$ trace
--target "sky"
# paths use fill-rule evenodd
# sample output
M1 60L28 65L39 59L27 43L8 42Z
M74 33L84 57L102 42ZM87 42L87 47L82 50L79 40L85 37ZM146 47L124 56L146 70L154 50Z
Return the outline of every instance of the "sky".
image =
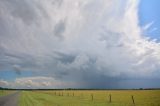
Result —
M160 2L157 0L84 0L86 1L78 0L1 0L0 3L0 87L34 89L39 88L45 89L50 88L106 88L110 89L133 88L160 88L160 41L160 20L158 11Z
M158 0L141 0L139 6L139 20L140 24L142 27L146 25L148 24L148 27L146 26L147 30L144 31L144 35L147 36L148 36L152 39L157 39L158 42L160 39L160 35L159 37L160 32L159 27L160 29L160 24L159 19L160 21L160 13L158 12L159 8L160 1Z

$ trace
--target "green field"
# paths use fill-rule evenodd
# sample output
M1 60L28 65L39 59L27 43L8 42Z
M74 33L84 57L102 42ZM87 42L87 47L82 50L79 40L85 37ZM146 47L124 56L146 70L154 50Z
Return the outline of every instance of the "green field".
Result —
M13 92L14 91L4 90L0 90L0 96L4 96L9 94Z
M20 95L19 104L19 106L160 106L160 90L87 90L71 91L67 91L64 90L60 91L22 91ZM133 99L132 97L133 95Z

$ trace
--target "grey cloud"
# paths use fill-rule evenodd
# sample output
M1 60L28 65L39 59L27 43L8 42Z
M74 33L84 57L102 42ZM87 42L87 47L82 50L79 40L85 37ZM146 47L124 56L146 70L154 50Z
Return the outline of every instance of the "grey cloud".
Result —
M65 31L66 27L66 23L63 21L61 21L57 23L54 28L54 32L53 30L55 36L60 37L58 38L63 38L63 35Z
M58 52L55 53L58 55L57 60L65 64L71 63L75 60L76 56L70 54L66 54Z
M125 45L123 43L125 42L121 39L124 37L121 37L125 34L123 33L121 33L108 30L103 28L103 34L101 31L101 36L100 40L103 41L105 41L106 45L107 48L122 47ZM113 43L114 42L116 43Z
M21 71L22 71L21 67L17 65L13 65L13 68L15 72L17 75L21 75Z
M13 17L21 19L24 23L29 24L33 23L31 22L37 19L37 15L35 9L29 1L23 0L24 1L14 0L15 1L11 0L2 0L1 3L3 3L6 9L7 10L11 13Z
M5 36L5 35L7 31L7 26L1 16L0 18L0 36ZM0 44L0 46L1 46L1 45Z
M63 2L63 0L53 0L52 3L55 7L55 5L59 7L60 7Z

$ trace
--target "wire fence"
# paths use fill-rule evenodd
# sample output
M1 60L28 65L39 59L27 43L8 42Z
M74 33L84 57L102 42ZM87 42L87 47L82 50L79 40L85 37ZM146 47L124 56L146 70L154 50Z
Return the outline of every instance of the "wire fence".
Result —
M65 97L74 99L79 101L80 102L82 103L80 104L76 104L75 102L73 103L68 103L64 105L55 103L54 105L57 106L160 106L160 102L155 102L160 100L160 96L158 97L145 97L141 98L136 95L137 96L132 95L128 95L127 97L123 97L122 95L118 97L114 95L113 96L110 92L110 94L105 94L101 95L103 94L86 93L82 93L68 92L64 92L66 91L62 92L58 91L59 92L44 92L46 93L53 96ZM146 100L148 100L149 99L153 99L153 101L151 102ZM124 100L124 98L125 98L128 100ZM142 101L144 102L141 102Z

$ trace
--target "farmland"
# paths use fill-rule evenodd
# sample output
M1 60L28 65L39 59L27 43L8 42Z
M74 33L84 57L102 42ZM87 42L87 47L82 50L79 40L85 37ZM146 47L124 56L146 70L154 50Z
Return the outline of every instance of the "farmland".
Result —
M19 102L19 106L160 106L160 90L49 90L47 91L22 91L20 95Z
M4 96L9 94L15 91L4 90L0 90L0 96Z

